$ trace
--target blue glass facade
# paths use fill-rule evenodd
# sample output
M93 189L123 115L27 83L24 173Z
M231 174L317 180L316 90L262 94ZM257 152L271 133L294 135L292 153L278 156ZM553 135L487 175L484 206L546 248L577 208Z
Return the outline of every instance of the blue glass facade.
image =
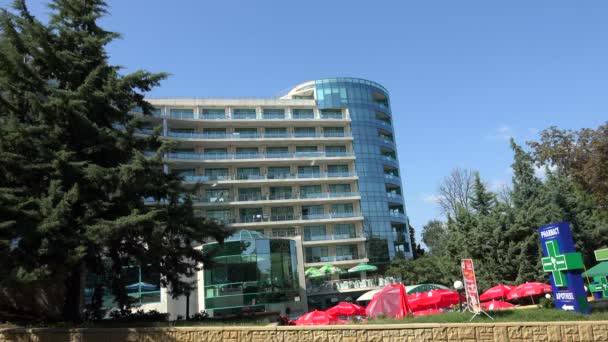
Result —
M385 263L400 253L407 257L411 256L411 242L409 238L409 226L405 212L395 140L388 91L379 84L367 80L351 78L335 78L314 81L319 110L346 108L350 116L354 151L356 158L355 164L359 178L359 189L361 196L361 209L365 218L364 229L368 237L367 252L370 262L377 264Z

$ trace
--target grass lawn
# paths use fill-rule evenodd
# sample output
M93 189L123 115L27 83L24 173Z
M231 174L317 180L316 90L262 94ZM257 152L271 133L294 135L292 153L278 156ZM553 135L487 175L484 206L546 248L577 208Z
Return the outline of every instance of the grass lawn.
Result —
M530 309L528 310L506 310L491 312L488 313L496 320L493 321L484 315L478 316L470 323L513 322L511 321L528 322L565 321L608 320L608 310L596 310L590 315L586 315L566 312L554 309ZM469 312L462 313L456 312L441 314L416 317L409 316L403 319L379 319L371 320L366 324L397 324L420 323L468 323L472 316Z

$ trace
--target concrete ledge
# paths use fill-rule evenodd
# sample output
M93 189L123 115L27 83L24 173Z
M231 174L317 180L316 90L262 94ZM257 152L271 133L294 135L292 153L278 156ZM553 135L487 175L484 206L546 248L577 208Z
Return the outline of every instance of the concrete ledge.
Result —
M608 342L608 321L570 321L568 322L526 322L447 324L429 324L345 325L305 327L282 326L278 327L266 326L181 327L160 328L156 327L136 328L87 328L69 329L47 328L12 328L0 330L0 342L34 341L91 342L109 341L114 342L158 342L162 341L191 342L197 341L264 342L278 341L327 342L343 341L352 342L377 341L426 341L433 342L464 341L495 341L504 342L543 341L550 342L573 341L589 342L593 341Z

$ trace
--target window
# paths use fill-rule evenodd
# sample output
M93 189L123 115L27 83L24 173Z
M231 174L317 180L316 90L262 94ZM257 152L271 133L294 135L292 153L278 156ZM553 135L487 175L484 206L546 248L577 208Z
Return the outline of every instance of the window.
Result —
M321 119L342 119L343 117L342 111L339 109L322 109L321 112Z
M226 118L225 110L223 109L203 109L202 112L202 118L205 119L222 119Z
M273 155L277 157L284 157L289 154L288 149L288 147L267 147L266 150L267 155Z
M298 169L298 177L301 178L311 178L320 177L320 170L319 166L299 166Z
M238 200L241 201L256 201L261 199L262 197L261 192L261 188L239 188L238 191Z
M318 218L324 215L324 210L323 206L317 205L313 205L309 206L302 206L302 218L305 219L313 219Z
M346 151L346 146L340 145L336 145L334 146L326 146L325 148L326 156L338 156L345 155Z
M284 119L285 117L285 110L283 109L264 109L263 112L263 118L266 119Z
M313 109L293 109L292 115L293 119L313 119L314 117L314 113Z
M209 169L205 169L205 175L211 180L216 180L227 179L229 174L229 173L227 168L207 168Z
M313 127L295 127L294 130L294 136L297 137L315 137L316 135L316 129Z
M222 223L228 223L231 221L231 217L230 210L228 209L222 209L220 210L207 210L206 217L213 220L216 220Z
M213 138L225 138L226 136L226 129L224 128L205 128L203 131L203 132L206 137Z
M327 169L329 176L341 176L347 174L348 174L349 170L348 165L329 165L328 164Z
M288 128L265 128L265 132L264 137L269 138L279 138L286 137L288 136L287 129Z
M349 184L331 184L329 187L330 194L331 193L350 193L351 191L351 185Z
M171 117L184 118L188 119L190 118L194 118L194 113L193 109L178 109L174 108L169 110L169 114Z
M242 159L252 158L256 158L258 153L258 148L256 147L240 147L236 149L237 158Z
M274 207L272 208L271 209L271 220L274 221L282 221L293 220L293 207Z
M196 172L195 169L176 169L172 170L172 172L177 175L182 177L195 176Z
M296 153L302 153L317 152L318 150L317 146L296 146Z
M355 228L354 224L337 224L335 225L334 226L334 238L337 239L343 239L354 238L356 237Z
M292 237L296 235L295 228L274 228L276 229L272 229L272 236L275 237Z
M286 199L290 199L293 197L292 194L292 188L289 186L284 186L280 187L270 187L270 199L273 200Z
M245 223L252 222L261 222L263 219L263 212L262 208L241 208L239 212L241 222Z
M323 130L325 138L326 137L342 137L345 135L344 132L344 128L342 127L325 127Z
M354 245L341 245L343 246L338 245L337 247L336 245L336 261L358 259L357 247Z
M228 153L228 149L224 148L206 148L205 150L205 154L206 154L208 158L215 159L217 159L226 158Z
M308 247L305 249L306 257L306 261L307 263L318 262L326 262L330 261L328 255L328 248L326 247Z
M181 154L194 154L195 152L194 148L173 148L172 151L172 153Z
M353 205L350 203L347 203L343 204L336 204L332 205L331 209L331 213L334 214L346 214L353 213Z
M235 130L235 134L234 134L236 138L256 138L257 136L257 129L255 128L236 128Z
M326 228L323 224L319 226L312 226L304 227L304 240L307 241L312 241L327 240L326 232Z
M254 109L234 109L233 112L233 119L256 119L256 110Z
M229 190L227 189L218 189L212 188L214 189L207 189L205 192L205 200L206 202L217 203L222 202L229 201Z
M300 190L301 198L319 197L318 196L321 192L322 194L322 189L320 185L310 185L306 186L300 186Z
M237 168L237 179L259 179L260 177L260 168Z
M291 176L290 167L268 167L268 178L271 179L281 179L288 178Z

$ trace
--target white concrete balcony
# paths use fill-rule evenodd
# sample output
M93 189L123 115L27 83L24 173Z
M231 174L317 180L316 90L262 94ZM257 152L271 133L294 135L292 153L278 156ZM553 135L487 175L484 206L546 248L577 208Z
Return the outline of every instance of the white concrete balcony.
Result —
M351 234L328 234L320 236L314 236L308 237L304 236L303 245L306 246L329 245L346 244L351 244L360 243L366 241L366 235L362 233L353 233Z
M320 204L330 202L349 202L361 199L359 192L344 192L342 193L325 193L303 194L290 194L276 195L270 194L247 196L234 196L203 198L194 201L193 205L199 207L218 206L260 206L267 205L290 204L304 204L309 205Z
M356 255L342 255L340 256L331 256L323 257L312 259L306 258L305 265L304 263L305 268L314 267L320 267L326 264L330 263L334 266L343 266L356 265L360 263L365 263L369 262L369 259L365 257Z
M224 185L225 184L248 184L252 185L257 184L283 184L304 183L341 182L358 180L358 175L354 172L335 172L331 173L297 174L255 175L239 176L232 175L230 176L219 176L212 177L206 176L192 175L184 176L184 184L196 184L198 183Z
M247 142L247 141L256 142L273 140L284 141L299 141L316 140L337 141L352 140L352 134L349 132L329 132L309 134L286 132L288 133L259 133L251 134L229 133L205 133L183 132L173 132L171 131L163 138L212 142L236 142L240 141ZM144 130L142 133L146 133Z
M250 228L254 229L258 228L275 227L292 227L296 225L311 224L321 224L344 223L364 221L364 218L361 212L351 212L349 213L339 213L308 215L286 215L280 216L262 215L258 215L255 217L249 217L237 219L227 219L223 222L229 227L234 228Z
M206 154L184 153L168 153L164 159L168 162L193 163L220 164L224 163L239 164L264 164L271 160L277 164L280 162L292 163L298 161L306 164L311 161L320 159L329 161L338 160L355 160L354 152L296 152L294 153L282 153L260 154Z

